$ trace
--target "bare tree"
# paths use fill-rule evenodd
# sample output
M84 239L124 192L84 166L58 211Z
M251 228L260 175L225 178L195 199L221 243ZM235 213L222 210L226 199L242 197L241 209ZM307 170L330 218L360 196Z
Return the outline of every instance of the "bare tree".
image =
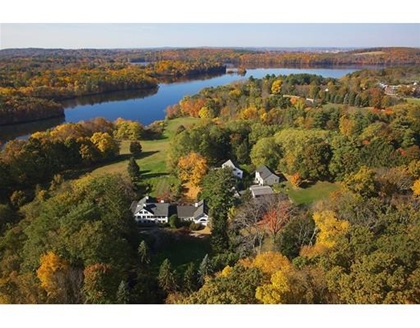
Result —
M238 252L244 254L256 253L260 252L263 241L268 231L274 236L285 226L292 216L294 212L294 207L285 195L278 194L274 195L269 195L252 199L248 202L244 203L234 214L230 225L231 231L234 236L234 243Z
M278 234L297 213L297 207L291 203L291 201L285 197L271 197L266 200L266 204L265 206L267 210L259 224L263 226L266 231L274 238L276 238Z

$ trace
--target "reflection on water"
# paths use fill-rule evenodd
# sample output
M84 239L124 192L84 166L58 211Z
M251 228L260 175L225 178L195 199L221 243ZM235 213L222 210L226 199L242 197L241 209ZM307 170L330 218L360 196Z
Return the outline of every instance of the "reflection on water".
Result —
M120 91L98 94L94 95L82 96L77 98L65 100L61 102L64 108L73 108L77 106L91 105L115 101L122 101L132 99L140 99L156 94L158 91L158 87L156 88L142 89L136 90Z
M22 139L27 138L29 135L38 131L44 131L48 129L52 128L60 124L64 123L65 117L59 117L58 118L54 118L19 124L2 126L0 128L0 143L3 144L6 142L17 138Z
M214 78L223 76L227 73L214 73L212 74L202 74L190 76L183 76L179 77L171 76L164 76L159 78L161 84L162 83L167 84L181 82L202 81L208 80Z
M65 122L77 122L98 117L102 117L108 120L113 121L119 117L130 120L136 120L147 126L154 121L164 119L166 114L166 108L171 105L176 104L186 95L194 95L202 89L208 87L215 87L246 79L252 76L256 78L262 78L268 75L284 75L304 73L320 75L324 77L340 78L347 74L366 67L338 67L316 68L277 68L271 67L254 69L247 67L245 76L234 74L211 74L186 77L181 78L169 77L162 81L158 88L115 92L81 97L61 102L65 109ZM33 132L45 130L59 124L63 123L63 118L5 127L0 127L0 141L9 140L19 137L24 137Z

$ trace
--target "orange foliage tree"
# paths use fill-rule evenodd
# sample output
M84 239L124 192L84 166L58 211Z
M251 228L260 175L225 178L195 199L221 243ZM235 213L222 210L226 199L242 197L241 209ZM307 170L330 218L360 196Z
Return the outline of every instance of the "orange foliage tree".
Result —
M192 152L185 156L180 158L178 162L177 170L179 178L183 181L190 182L192 185L197 186L199 185L202 179L208 170L207 160L202 156L198 153Z

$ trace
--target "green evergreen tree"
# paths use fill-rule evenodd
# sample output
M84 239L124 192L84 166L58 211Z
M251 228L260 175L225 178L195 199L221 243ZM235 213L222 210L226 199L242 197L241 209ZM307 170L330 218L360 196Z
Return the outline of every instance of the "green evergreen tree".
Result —
M131 141L130 144L129 149L132 154L136 157L137 157L141 154L142 150L142 146L141 146L140 142L136 141Z
M119 304L128 304L129 302L129 294L128 285L126 282L122 280L118 288L116 297L118 305Z
M193 262L190 262L184 274L183 283L184 291L191 293L197 290L198 290L199 285L198 284L199 280L198 279L198 275Z
M148 246L146 242L143 240L140 244L138 248L138 253L140 257L140 262L143 264L148 265L150 262L150 251Z
M211 238L211 245L214 254L223 253L229 249L229 239L227 233L227 221L228 211L234 205L233 189L235 182L230 169L225 169L221 170L212 170L203 178L202 187L201 199L204 199L210 208L211 228L212 233Z
M169 293L174 291L178 288L177 287L175 272L176 271L172 269L171 261L170 263L169 259L165 259L162 263L159 270L158 281L159 285L165 292Z
M132 182L138 182L140 179L140 168L137 163L134 157L131 157L128 164L127 170Z
M205 277L211 274L212 269L211 268L211 264L209 259L208 254L206 254L199 266L199 281L202 285L205 281Z

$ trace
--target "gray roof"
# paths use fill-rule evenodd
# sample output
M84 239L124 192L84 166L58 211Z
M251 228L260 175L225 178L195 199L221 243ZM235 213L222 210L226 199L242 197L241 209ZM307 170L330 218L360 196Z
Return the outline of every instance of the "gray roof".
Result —
M192 218L196 219L204 214L207 214L207 207L204 201L203 200L193 205L180 205L176 207L178 217L181 218L189 218L194 217Z
M264 165L260 165L262 166L258 167L256 171L259 172L260 175L262 179L266 179L270 176L273 175L278 176L273 173L272 173L268 167Z
M253 197L257 197L266 195L270 195L274 194L274 193L273 189L269 186L252 186L249 188L253 195Z
M169 217L169 212L170 204L168 203L148 203L147 205L146 203L145 209L154 214L154 216L162 216Z
M176 206L168 203L160 203L155 200L150 198L147 196L136 202L132 202L130 209L134 215L141 210L144 209L151 213L155 216L161 216L168 217L171 215L176 213L180 218L192 218L196 219L207 213L207 206L203 200L193 205L180 205Z
M157 202L153 199L152 199L147 196L146 196L137 202L132 202L131 207L130 205L130 210L135 214L141 210L143 208L151 213L155 216L163 216L167 217L171 215L170 204L168 203L161 203Z
M177 206L177 214L179 218L187 218L194 217L194 214L197 208L195 206L189 205L181 205Z

